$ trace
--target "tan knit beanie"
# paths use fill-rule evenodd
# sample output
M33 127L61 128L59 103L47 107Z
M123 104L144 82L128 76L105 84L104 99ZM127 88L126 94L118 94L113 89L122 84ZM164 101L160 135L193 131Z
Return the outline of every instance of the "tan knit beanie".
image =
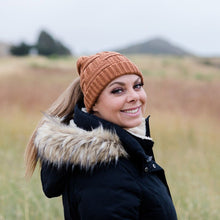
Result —
M84 103L86 108L88 112L91 112L93 106L97 100L99 96L103 90L111 81L120 76L127 74L135 74L141 77L143 82L143 77L141 72L139 70L136 65L132 63L129 59L122 55L116 52L102 52L94 55L80 57L77 61L77 69L80 76L80 84L82 91L84 95Z

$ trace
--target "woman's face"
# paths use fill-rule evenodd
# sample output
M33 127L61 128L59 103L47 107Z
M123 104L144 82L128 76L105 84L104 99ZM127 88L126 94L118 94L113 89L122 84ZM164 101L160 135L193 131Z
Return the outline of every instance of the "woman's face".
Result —
M130 128L135 127L141 124L143 115L145 111L146 105L146 101L147 97L145 92L143 88L143 84L140 77L134 74L127 74L129 75L124 75L117 78L110 82L102 92L99 97L97 101L93 107L94 114L99 117L116 124L124 128Z

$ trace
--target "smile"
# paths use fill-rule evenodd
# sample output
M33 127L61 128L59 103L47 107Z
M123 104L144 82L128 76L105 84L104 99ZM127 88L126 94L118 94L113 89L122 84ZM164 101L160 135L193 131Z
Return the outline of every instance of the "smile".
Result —
M131 114L135 114L139 112L140 108L140 105L139 107L125 110L122 110L120 111L126 113Z

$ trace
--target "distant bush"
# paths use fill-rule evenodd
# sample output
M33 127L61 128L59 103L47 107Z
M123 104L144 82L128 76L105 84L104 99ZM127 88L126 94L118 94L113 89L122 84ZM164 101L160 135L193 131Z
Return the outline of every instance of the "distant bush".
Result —
M36 48L38 52L38 54L46 56L55 55L70 55L71 53L69 49L64 46L61 42L56 40L49 34L45 31L41 31L40 36L39 34L38 40L36 46Z
M15 45L10 48L11 55L12 54L18 56L23 56L28 55L30 50L32 47L32 46L26 44L26 43L23 42L18 45L16 47Z
M37 42L33 45L29 45L24 42L23 42L18 45L14 45L10 48L10 52L12 55L21 56L29 55L31 53L37 54L45 56L62 56L71 55L71 53L69 49L63 45L60 41L56 40L49 34L45 31L41 31L38 38Z

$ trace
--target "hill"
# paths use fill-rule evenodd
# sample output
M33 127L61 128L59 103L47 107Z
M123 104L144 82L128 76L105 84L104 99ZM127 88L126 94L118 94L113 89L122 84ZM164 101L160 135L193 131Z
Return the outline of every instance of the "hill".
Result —
M180 56L191 55L193 54L175 45L164 39L160 38L155 38L146 42L140 43L135 44L115 51L118 51L119 53L128 54L144 54L163 55L175 55Z

